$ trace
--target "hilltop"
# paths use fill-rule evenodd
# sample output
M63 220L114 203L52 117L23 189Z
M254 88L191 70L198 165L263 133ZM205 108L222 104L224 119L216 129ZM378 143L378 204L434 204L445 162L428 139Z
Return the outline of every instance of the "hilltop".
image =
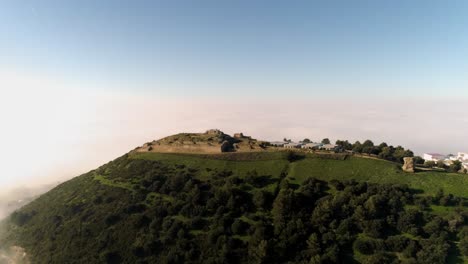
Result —
M162 139L146 143L142 146L137 148L135 152L148 152L171 153L212 153L239 152L247 152L262 151L266 149L266 145L265 142L259 141L248 136L244 136L243 133L237 133L232 137L217 129L211 129L203 133L182 133L166 137Z
M412 174L403 172L399 163L372 158L364 158L343 153L311 153L298 150L288 151L277 151L252 138L238 135L232 137L221 132L211 133L183 133L152 142L136 149L111 162L62 184L15 212L2 224L6 232L0 235L0 245L15 252L26 252L26 257L36 263L266 263L424 263L463 263L468 252L468 176L442 172L419 172ZM232 142L233 147L226 152L219 150L224 142ZM195 152L199 145L205 146L208 150ZM244 146L258 146L258 152Z

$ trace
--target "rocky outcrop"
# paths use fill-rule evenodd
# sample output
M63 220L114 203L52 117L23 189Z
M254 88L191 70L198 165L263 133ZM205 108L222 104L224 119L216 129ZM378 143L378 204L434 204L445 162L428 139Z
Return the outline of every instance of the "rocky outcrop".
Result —
M413 173L415 172L414 167L414 158L412 157L405 157L404 160L404 165L402 167L403 171L411 173Z
M253 140L251 136L247 136L240 132L241 133L235 133L233 136L233 138L242 140L245 139L249 140Z
M236 133L232 136L235 138L244 138L244 137L243 133Z
M231 143L228 141L224 141L221 145L221 152L228 152L232 151L234 147L233 147L232 143Z
M210 135L224 135L224 134L221 130L217 129L210 129L206 131L205 134Z
M265 147L264 143L242 133L237 133L231 136L218 129L210 129L203 133L181 133L150 142L146 143L142 146L135 149L135 152L149 152L172 153L200 153L213 154L227 152L245 152L264 151Z

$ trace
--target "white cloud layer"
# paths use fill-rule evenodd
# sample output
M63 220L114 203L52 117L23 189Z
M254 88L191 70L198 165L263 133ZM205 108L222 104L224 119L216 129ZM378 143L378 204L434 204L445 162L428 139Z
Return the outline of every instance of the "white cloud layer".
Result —
M331 98L299 98L287 95L282 99L229 97L230 92L220 93L225 97L213 98L163 98L158 96L89 92L93 89L83 89L58 78L44 77L4 70L0 70L0 118L1 122L0 139L1 152L0 193L14 187L35 185L69 178L85 172L121 155L145 142L182 131L203 131L210 128L219 128L228 133L241 132L260 139L279 140L286 137L298 140L307 137L317 141L327 136L332 139L364 140L368 138L378 142L385 141L390 144L406 146L419 153L429 151L444 152L468 151L466 136L468 131L467 100L427 99L417 101L408 99L400 101L375 98L363 100L352 98L348 100L335 100Z

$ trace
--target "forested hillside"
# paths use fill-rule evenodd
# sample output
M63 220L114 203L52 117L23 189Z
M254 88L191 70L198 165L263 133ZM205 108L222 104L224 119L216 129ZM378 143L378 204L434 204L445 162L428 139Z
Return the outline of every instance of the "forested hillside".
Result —
M416 176L399 172L396 166L385 161L332 156L316 157L290 153L272 153L260 154L250 153L245 155L201 156L157 154L125 155L95 170L62 184L12 215L5 224L8 231L0 239L0 244L6 246L18 245L25 248L32 263L320 263L464 263L468 254L468 204L466 197L450 195L446 190L428 193L407 184L374 183L369 173L376 174L375 179L390 177L411 177ZM351 172L344 170L346 162L359 162L378 169L369 171L362 166ZM330 169L335 163L345 176L339 177L338 171ZM394 170L393 175L382 168Z

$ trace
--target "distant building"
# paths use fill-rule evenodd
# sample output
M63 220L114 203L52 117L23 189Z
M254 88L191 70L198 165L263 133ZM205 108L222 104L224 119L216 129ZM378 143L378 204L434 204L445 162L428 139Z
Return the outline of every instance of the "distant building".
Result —
M297 143L292 142L284 144L284 146L282 147L287 148L301 148L302 144L301 143Z
M338 149L338 146L334 144L325 144L320 147L320 148L324 150L333 151Z
M286 143L287 145L287 142L279 141L273 141L275 142L270 142L268 143L272 146L279 147L283 147Z
M450 154L446 156L445 159L448 160L453 161L458 160L460 159L456 156L452 154Z
M461 161L467 161L468 163L468 153L460 152L459 152L457 156L457 159Z
M468 162L464 162L463 164L462 162L462 166L466 169L468 170Z
M459 152L457 156L457 158L461 163L462 161L462 165L464 169L468 170L468 153L463 152Z
M307 144L303 144L301 147L304 149L318 149L324 145L320 143L305 143Z
M445 158L443 161L443 162L446 166L450 166L451 165L454 163L454 160L449 158Z
M441 160L445 160L446 158L446 156L441 154L435 153L425 153L423 154L423 158L427 163L427 161L431 161L436 162Z

